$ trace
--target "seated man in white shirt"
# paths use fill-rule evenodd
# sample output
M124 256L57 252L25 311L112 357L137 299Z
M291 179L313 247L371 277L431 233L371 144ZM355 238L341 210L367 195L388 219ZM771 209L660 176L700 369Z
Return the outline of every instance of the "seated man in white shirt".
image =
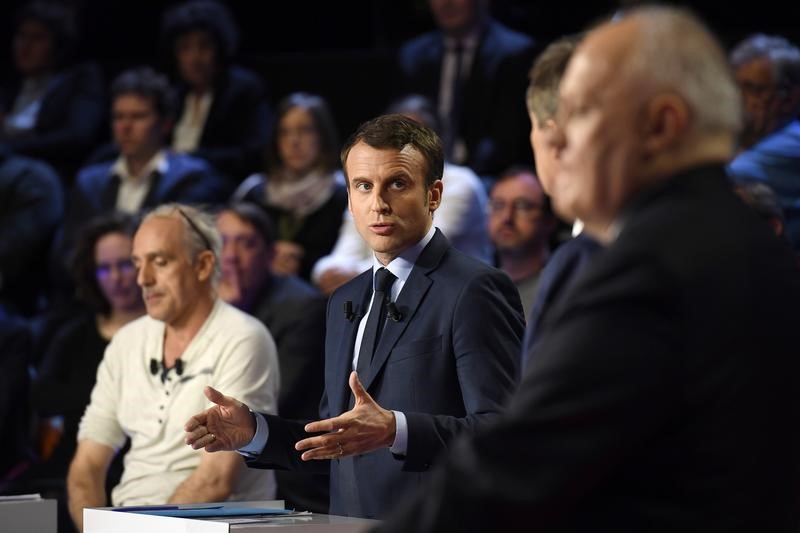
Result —
M265 327L257 320L221 301L215 293L220 273L219 253L222 242L210 216L188 206L169 204L149 212L135 236L132 253L148 314L122 328L113 338L97 371L97 380L78 432L78 447L67 478L70 513L79 530L82 526L82 508L106 505L105 474L114 455L130 436L132 446L126 456L121 482L112 490L113 505L129 505L270 499L276 493L273 472L243 469L243 459L235 452L218 454L196 453L182 445L182 427L186 418L206 405L201 393L206 384L231 390L266 412L276 413L279 373L275 343Z

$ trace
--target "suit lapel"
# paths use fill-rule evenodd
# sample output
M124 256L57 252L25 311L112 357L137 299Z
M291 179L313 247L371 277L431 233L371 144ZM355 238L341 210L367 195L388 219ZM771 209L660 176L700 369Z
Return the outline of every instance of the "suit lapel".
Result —
M370 367L369 375L362 379L363 386L367 392L385 365L390 353L412 320L424 298L433 283L427 275L438 266L445 252L449 247L449 243L442 233L437 229L434 236L420 255L395 304L402 315L402 319L397 322L387 320L376 349Z
M100 210L111 210L115 209L120 182L120 178L116 175L112 175L110 179L108 179L102 187L100 195Z
M347 294L342 302L349 300L353 302L355 317L352 321L343 317L344 322L339 339L338 357L336 359L332 385L329 389L329 395L336 390L341 392L331 403L331 414L338 414L347 410L350 393L348 382L349 375L352 370L352 360L356 336L359 324L367 309L372 292L372 269L361 275L363 279Z

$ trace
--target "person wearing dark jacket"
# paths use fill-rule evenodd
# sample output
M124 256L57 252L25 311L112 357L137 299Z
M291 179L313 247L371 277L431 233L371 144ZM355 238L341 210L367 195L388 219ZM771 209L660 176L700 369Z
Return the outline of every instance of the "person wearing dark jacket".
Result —
M271 113L263 82L256 73L233 64L238 40L238 30L233 17L223 3L210 0L183 2L166 12L162 18L161 38L168 69L175 76L179 102L177 122L169 143L174 151L189 154L206 160L234 186L261 167L263 148L268 141Z

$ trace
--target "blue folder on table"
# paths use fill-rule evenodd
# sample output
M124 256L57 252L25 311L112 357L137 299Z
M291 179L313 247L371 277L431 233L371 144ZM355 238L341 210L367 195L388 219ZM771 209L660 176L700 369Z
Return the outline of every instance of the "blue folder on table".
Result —
M125 507L113 509L117 511L163 516L186 518L213 517L260 516L269 515L282 515L295 513L293 510L274 508L252 507L240 507L217 505L212 506L192 507L168 506L155 506Z

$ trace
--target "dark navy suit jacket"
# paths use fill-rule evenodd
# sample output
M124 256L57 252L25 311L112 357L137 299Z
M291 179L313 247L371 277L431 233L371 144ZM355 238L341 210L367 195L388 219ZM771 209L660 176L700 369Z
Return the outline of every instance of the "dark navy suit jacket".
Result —
M456 434L472 430L498 415L515 384L515 374L524 321L517 291L506 275L455 250L439 230L419 257L396 302L403 319L396 322L388 320L377 347L369 373L360 377L367 392L384 408L404 412L408 423L408 444L406 457L396 457L386 448L343 460L303 462L293 447L295 442L308 436L303 430L303 423L267 415L269 439L260 457L249 465L265 468L299 468L323 471L331 469L331 514L346 514L364 517L383 517L392 505L417 491L435 460ZM325 389L320 407L321 418L339 415L349 409L350 390L347 383L352 367L353 350L359 319L348 320L343 313L344 302L351 301L356 315L364 315L372 294L372 273L371 269L343 286L331 296L327 313Z

